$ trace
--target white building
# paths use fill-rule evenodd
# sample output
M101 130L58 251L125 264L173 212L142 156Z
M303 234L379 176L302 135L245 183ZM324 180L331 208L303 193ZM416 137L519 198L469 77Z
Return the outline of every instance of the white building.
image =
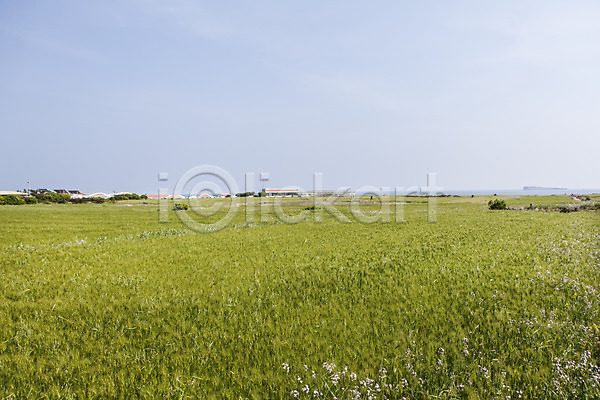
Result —
M92 194L91 194L87 197L94 198L98 198L109 199L112 195L104 193L105 192L97 192Z
M298 197L299 195L299 189L295 188L289 188L285 189L265 189L265 193L266 197Z
M19 196L26 196L27 194L23 192L11 191L0 191L0 196L14 195Z

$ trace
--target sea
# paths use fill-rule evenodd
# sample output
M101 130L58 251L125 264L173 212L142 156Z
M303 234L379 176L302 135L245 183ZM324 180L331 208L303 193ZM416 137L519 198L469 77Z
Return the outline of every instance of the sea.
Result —
M546 189L542 188L530 189L465 189L457 190L443 188L441 194L445 195L468 196L474 195L477 196L491 196L495 195L502 196L540 196L567 195L600 194L600 189L592 189L586 188L582 189L560 188L550 188ZM396 194L392 191L390 192L384 192L385 195L392 195ZM365 193L358 191L357 190L356 195L364 195ZM416 192L412 194L427 194L424 192Z
M481 196L489 195L508 196L543 196L560 195L583 194L600 194L600 189L582 189L560 188L549 188L547 189L538 188L534 189L500 189L478 190L442 190L443 194L450 195L468 196L472 195Z

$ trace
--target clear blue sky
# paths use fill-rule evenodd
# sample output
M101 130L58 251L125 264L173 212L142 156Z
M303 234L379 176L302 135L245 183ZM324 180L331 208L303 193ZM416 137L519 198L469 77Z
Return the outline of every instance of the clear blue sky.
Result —
M438 185L452 189L517 188L527 185L600 188L600 4L596 1L417 1L171 1L137 0L84 2L72 1L0 1L0 129L2 140L0 190L23 189L29 179L33 187L76 188L86 191L117 191L156 192L158 171L170 173L170 188L184 171L199 164L214 164L227 170L243 185L243 172L271 172L271 187L294 185L310 188L313 172L324 172L325 187L352 186L424 186L427 172L438 172Z

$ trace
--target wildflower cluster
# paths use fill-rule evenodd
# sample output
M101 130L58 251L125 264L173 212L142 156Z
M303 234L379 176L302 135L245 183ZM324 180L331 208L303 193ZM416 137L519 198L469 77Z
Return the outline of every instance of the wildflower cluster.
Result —
M308 366L304 365L304 367L293 373L294 380L296 388L289 391L291 398L321 398L344 399L384 399L393 398L392 394L399 393L402 388L398 385L394 386L387 382L387 370L384 368L380 370L378 376L374 379L367 377L361 378L357 373L353 372L346 366L342 369L337 369L337 366L333 363L324 362L321 367L316 370L309 370ZM290 373L290 368L287 363L283 363L282 368L286 373Z

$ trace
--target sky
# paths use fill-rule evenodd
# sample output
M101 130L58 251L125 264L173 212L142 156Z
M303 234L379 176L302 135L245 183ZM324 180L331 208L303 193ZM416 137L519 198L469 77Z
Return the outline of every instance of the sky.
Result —
M315 171L322 173L324 188L425 186L428 172L437 172L437 185L449 189L513 189L527 185L578 188L600 188L600 4L596 1L350 1L252 1L132 0L84 2L72 0L42 1L0 0L0 132L2 145L0 190L21 190L27 187L78 189L82 191L156 193L159 187L173 188L187 170L206 164L226 170L243 190L245 172L269 172L268 188L292 186L311 189ZM157 181L160 172L168 172L168 181Z

